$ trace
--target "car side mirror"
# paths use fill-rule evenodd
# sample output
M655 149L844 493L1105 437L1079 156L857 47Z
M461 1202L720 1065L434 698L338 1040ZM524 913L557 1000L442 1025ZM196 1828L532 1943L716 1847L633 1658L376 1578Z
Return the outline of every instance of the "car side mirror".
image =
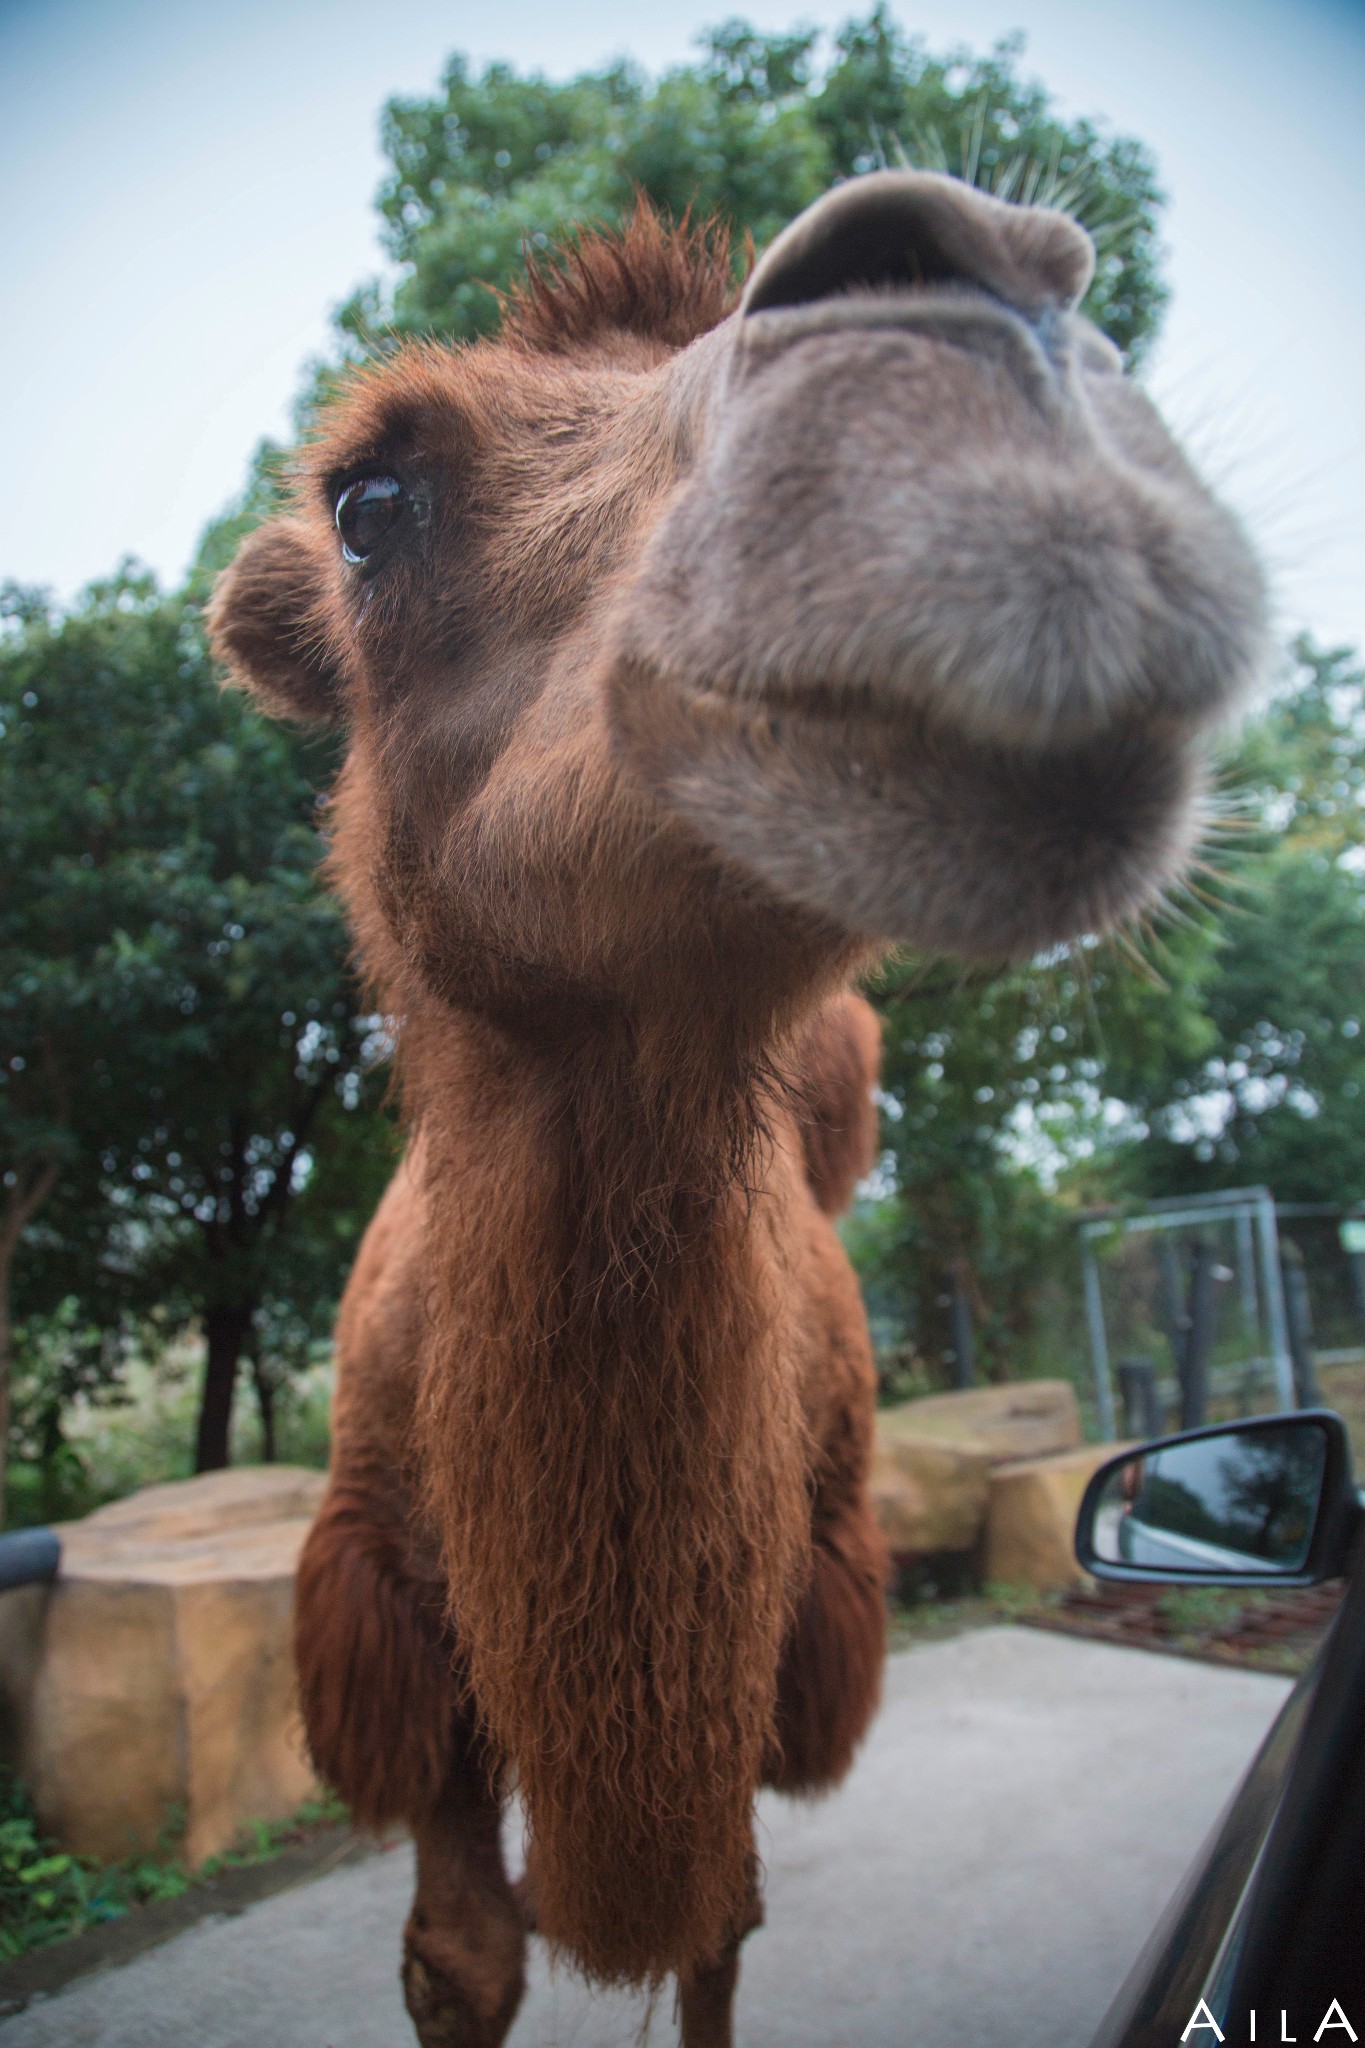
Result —
M1160 1439L1112 1459L1092 1476L1079 1511L1075 1546L1078 1562L1097 1578L1118 1581L1179 1581L1240 1587L1259 1582L1302 1587L1344 1573L1362 1510L1353 1481L1349 1443L1339 1416L1318 1410L1264 1417Z

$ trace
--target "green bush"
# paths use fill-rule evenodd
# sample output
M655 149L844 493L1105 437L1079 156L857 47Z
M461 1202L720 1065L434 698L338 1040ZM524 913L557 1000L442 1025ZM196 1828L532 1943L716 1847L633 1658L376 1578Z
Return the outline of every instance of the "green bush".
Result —
M25 1789L11 1772L0 1770L0 1961L9 1960L122 1915L134 1907L180 1895L198 1880L211 1879L226 1869L264 1862L313 1829L347 1822L349 1809L326 1789L299 1806L286 1820L249 1822L233 1848L209 1860L193 1876L175 1852L183 1827L183 1816L173 1808L154 1852L106 1866L61 1850L40 1835Z
M121 1915L134 1905L179 1894L191 1881L183 1864L169 1854L148 1856L105 1867L62 1850L40 1836L24 1786L9 1772L0 1773L0 1958L9 1959ZM179 1823L173 1816L164 1842L167 1849Z

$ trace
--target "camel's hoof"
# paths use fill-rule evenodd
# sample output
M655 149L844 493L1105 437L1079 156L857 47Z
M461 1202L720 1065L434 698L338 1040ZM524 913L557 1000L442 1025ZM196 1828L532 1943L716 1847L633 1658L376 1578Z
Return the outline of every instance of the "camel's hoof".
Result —
M483 2048L487 2035L459 1988L442 1978L419 1956L410 1954L405 1957L401 1972L406 2006L422 2048Z
M481 1986L457 1981L410 1945L406 1951L401 1973L407 2009L421 2048L500 2048L513 2019L522 1991L520 1976L514 1987Z

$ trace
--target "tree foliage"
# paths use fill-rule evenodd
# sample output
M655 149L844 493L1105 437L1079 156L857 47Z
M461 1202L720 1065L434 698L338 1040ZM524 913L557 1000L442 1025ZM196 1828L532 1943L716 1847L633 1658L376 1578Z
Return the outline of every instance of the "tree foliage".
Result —
M1080 943L1059 956L994 978L914 961L892 963L874 992L884 1018L882 1187L875 1224L865 1214L854 1223L850 1244L891 1337L911 1338L932 1366L949 1355L948 1296L954 1285L965 1291L976 1329L978 1364L992 1378L1017 1371L1034 1335L1040 1280L1069 1243L1069 1210L1052 1192L1058 1173L1099 1174L1132 1125L1128 1105L1114 1095L1115 1072L1155 1077L1179 1048L1193 1061L1214 1044L1201 993L1214 948L1211 922L1202 918L1174 931L1156 948L1164 973L1134 962L1120 946Z
M1213 964L1203 998L1210 1043L1193 1049L1173 1045L1157 1072L1125 1078L1140 1126L1151 1138L1125 1162L1138 1184L1155 1191L1266 1183L1281 1200L1351 1204L1365 1199L1365 1071L1360 1040L1365 1018L1365 673L1352 649L1323 650L1300 639L1287 685L1246 736L1229 766L1227 782L1244 828L1233 897L1217 931Z
M317 884L321 792L334 766L329 747L267 723L214 679L197 610L126 568L59 618L33 597L9 599L10 627L0 649L0 1162L9 1216L24 1209L9 1263L21 1313L49 1313L74 1293L101 1329L157 1309L165 1328L199 1318L208 1337L210 1359L198 1463L223 1463L234 1373L288 1302L310 1323L326 1312L392 1152L377 1107L384 1033L358 1002L341 914Z
M880 5L864 19L847 22L826 52L816 30L769 35L736 18L703 35L699 60L654 78L626 63L559 83L494 63L476 75L462 55L452 57L435 96L390 100L381 131L391 170L379 196L384 243L399 272L391 292L367 285L342 308L341 325L354 344L382 347L393 332L471 338L497 325L497 293L519 274L526 260L575 228L619 220L640 190L669 214L718 215L761 247L833 182L882 165L908 163L952 172L1003 196L1065 206L1095 236L1099 261L1086 309L1135 361L1155 334L1165 296L1159 273L1159 193L1152 158L1139 142L1110 136L1092 121L1063 121L1041 86L1020 76L1021 41L1003 41L987 56L931 53Z
M0 1405L12 1303L21 1317L19 1435L32 1456L56 1456L63 1404L116 1376L129 1330L201 1322L210 1340L200 1462L224 1458L232 1387L242 1360L253 1366L267 1424L272 1387L325 1328L346 1263L395 1155L382 1095L383 1025L365 1013L348 968L343 923L316 880L332 746L271 726L212 678L197 608L243 534L279 506L287 453L262 443L241 500L210 528L185 590L170 597L127 568L59 617L39 595L10 591L0 643ZM985 1371L1017 1371L1037 1324L1041 1285L1082 1197L1264 1180L1288 1198L1365 1197L1365 1115L1358 1078L1365 981L1361 792L1365 784L1365 681L1350 656L1300 646L1291 682L1237 745L1227 773L1247 827L1231 843L1232 907L1221 920L1192 902L1135 967L1122 945L1089 946L989 981L923 962L894 962L876 993L885 1018L884 1151L878 1200L863 1203L849 1233L878 1320L933 1359L947 1347L947 1276L970 1297ZM899 162L949 170L1004 196L1067 206L1092 230L1100 259L1086 309L1138 363L1163 312L1157 174L1142 144L1060 116L1010 40L983 56L931 51L879 6L825 40L806 28L772 35L736 18L706 33L695 61L655 77L624 63L561 82L453 56L434 95L390 101L382 125L389 172L377 201L393 278L361 288L338 315L347 357L417 332L468 340L497 324L497 294L557 239L623 216L640 190L669 214L720 215L760 247L834 180ZM300 401L300 424L340 371L320 368Z
M1073 1262L1072 1218L1079 1202L1264 1183L1282 1200L1348 1204L1365 1198L1365 1111L1360 1036L1365 1017L1365 676L1349 650L1326 652L1300 640L1279 693L1232 745L1222 768L1222 878L1212 902L1190 894L1138 954L1125 942L1085 946L991 982L911 964L892 967L878 993L885 1020L883 1194L850 1233L861 1272L891 1336L910 1336L933 1366L951 1344L945 1311L951 1276L965 1273L985 1370L1016 1371L1033 1335L1050 1260Z

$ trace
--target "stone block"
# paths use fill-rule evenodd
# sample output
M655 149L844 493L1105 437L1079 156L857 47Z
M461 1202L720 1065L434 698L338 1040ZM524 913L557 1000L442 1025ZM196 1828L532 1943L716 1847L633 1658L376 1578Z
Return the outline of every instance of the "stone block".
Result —
M879 1425L870 1480L873 1508L893 1556L922 1556L938 1552L973 1550L986 1514L990 1479L990 1459L976 1446L882 1433Z
M882 1438L907 1437L945 1439L985 1450L992 1464L1078 1449L1084 1439L1074 1387L1067 1380L1038 1380L987 1386L915 1399L878 1411L878 1429Z
M28 1705L32 1697L41 1658L49 1589L45 1582L0 1591L0 1764L19 1772L29 1716Z
M991 1474L981 1557L981 1577L986 1584L1007 1584L1048 1591L1088 1582L1074 1555L1075 1522L1084 1490L1094 1471L1126 1446L1110 1443L1086 1446L1054 1455L998 1465Z
M144 1491L61 1528L62 1564L54 1585L0 1594L0 1666L18 1762L44 1830L76 1852L111 1861L152 1848L173 1815L184 1821L183 1853L193 1866L228 1846L245 1822L287 1815L314 1786L297 1717L291 1640L293 1584L298 1554L325 1487L324 1475L294 1467L238 1468Z

